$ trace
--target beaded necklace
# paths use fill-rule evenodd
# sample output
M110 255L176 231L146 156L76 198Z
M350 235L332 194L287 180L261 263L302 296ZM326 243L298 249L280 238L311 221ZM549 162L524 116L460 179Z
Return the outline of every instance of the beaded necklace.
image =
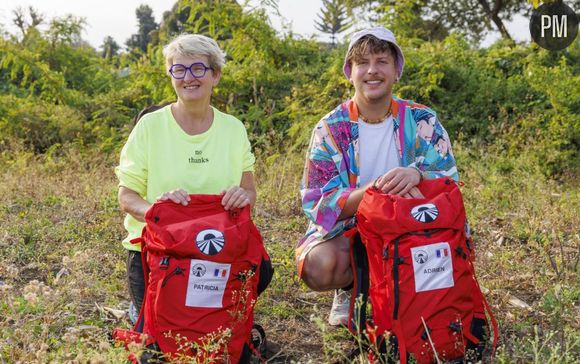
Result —
M386 120L391 114L391 108L392 104L390 104L387 112L382 118L376 119L372 119L372 120L367 118L359 112L359 116L363 122L367 123L368 124L378 124Z

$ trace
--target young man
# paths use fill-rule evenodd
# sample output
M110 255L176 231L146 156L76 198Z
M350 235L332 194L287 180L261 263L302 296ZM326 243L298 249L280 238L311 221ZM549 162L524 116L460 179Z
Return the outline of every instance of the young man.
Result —
M404 67L404 56L391 31L383 27L375 27L355 33L350 41L343 68L344 73L356 90L353 98L340 105L321 119L314 129L306 161L301 188L303 209L311 223L305 235L297 244L296 255L299 275L310 288L317 291L337 289L329 319L331 325L345 324L348 319L350 293L353 277L350 265L349 240L342 234L354 225L354 215L366 189L374 185L384 192L411 198L422 197L416 186L422 179L448 176L459 180L455 163L450 147L443 159L433 141L450 144L448 135L438 120L435 112L423 105L393 97L392 90L395 83L399 81ZM427 120L429 128L418 127L420 120Z

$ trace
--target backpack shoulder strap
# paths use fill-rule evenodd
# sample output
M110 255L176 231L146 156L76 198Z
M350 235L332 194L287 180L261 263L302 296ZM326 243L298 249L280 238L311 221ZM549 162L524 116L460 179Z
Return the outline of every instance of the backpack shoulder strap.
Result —
M351 238L350 245L350 250L351 264L353 271L353 283L352 298L350 304L348 328L354 335L359 334L365 330L367 321L366 308L368 300L369 288L369 270L367 253L366 248L363 244L359 233L355 233ZM362 296L362 302L356 298ZM360 308L358 303L360 302Z
M397 101L398 105L399 133L398 132L400 150L399 151L399 156L403 165L405 162L404 156L405 147L404 132L405 124L406 110L407 102L402 99Z

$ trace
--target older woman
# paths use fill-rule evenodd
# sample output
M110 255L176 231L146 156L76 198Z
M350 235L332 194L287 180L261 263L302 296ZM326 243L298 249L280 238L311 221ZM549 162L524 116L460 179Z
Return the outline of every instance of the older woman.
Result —
M124 224L128 234L122 243L128 251L128 276L131 298L138 312L141 306L144 291L143 270L141 264L140 247L130 244L131 240L141 235L145 213L154 201L169 200L179 204L188 205L189 194L223 194L222 204L226 210L255 204L256 194L253 173L254 158L244 125L237 119L214 108L210 103L213 88L219 83L225 55L214 40L201 35L180 35L163 49L166 63L166 71L177 96L177 101L143 116L134 128L121 152L119 165L116 169L119 185L118 199L122 210L127 213Z

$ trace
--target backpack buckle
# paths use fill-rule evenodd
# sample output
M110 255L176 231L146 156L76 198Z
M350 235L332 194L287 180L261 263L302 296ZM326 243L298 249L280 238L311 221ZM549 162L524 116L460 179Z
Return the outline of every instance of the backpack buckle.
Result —
M473 250L472 247L472 239L470 238L466 238L466 245L469 251L471 252Z
M166 256L164 257L162 257L159 264L160 268L160 269L165 270L169 267L169 261L170 257Z
M461 258L465 260L467 259L467 255L459 245L455 250L456 255Z
M456 332L460 332L461 330L461 322L456 321L452 321L449 325L449 328L454 331Z
M382 255L384 260L387 260L389 258L389 254L388 247L385 247L383 251L383 254Z
M431 332L432 332L432 329L427 326L425 326L426 328L426 330L424 330L421 336L421 338L423 341L427 341Z

